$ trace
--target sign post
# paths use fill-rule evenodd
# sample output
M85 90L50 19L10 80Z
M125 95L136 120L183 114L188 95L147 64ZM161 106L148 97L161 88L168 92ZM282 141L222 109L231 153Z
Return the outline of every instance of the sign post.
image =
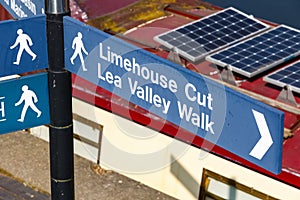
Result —
M191 71L123 41L106 33L68 17L64 17L64 23L65 61L66 69L91 82L167 120L210 142L219 146L275 174L281 173L283 122L284 116L283 112L222 85L206 77Z
M74 191L74 166L73 143L72 105L72 95L71 74L64 69L64 54L63 17L69 14L69 0L47 0L46 5L47 29L48 53L48 58L49 70L48 74L49 78L50 120L50 163L51 185L51 194L52 200L58 200L66 199L70 200L75 198Z
M48 75L44 73L21 78L17 80L13 80L1 82L0 87L1 94L0 99L0 123L1 125L0 134L3 133L45 124L49 124L50 156L51 196L53 200L59 199L60 200L65 199L70 200L75 198L74 191L74 165L73 142L72 101L72 95L71 74L64 69L64 52L63 17L70 14L69 4L69 0L48 0L45 2L42 0L0 0L0 2L15 18L25 18L15 21L6 21L0 24L0 33L5 33L8 37L0 41L0 45L5 53L0 55L1 66L6 66L0 68L0 77L14 74L18 74L43 69L48 67ZM46 15L34 16L44 13L44 5L46 8Z

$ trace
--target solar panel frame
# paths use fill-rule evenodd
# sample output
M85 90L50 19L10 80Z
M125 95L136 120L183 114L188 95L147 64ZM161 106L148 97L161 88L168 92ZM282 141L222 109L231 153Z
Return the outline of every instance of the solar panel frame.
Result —
M170 49L174 50L180 55L192 62L196 62L204 58L209 54L233 44L239 41L255 35L270 28L268 24L262 22L250 15L248 15L232 7L230 7L225 9L204 17L198 20L183 25L179 27L158 35L154 37L155 41ZM250 29L251 26L262 27L256 31L248 30L252 32L242 35L239 33L243 31L247 32L244 27L239 30L240 32L230 31L226 28L229 26L236 29L238 28L237 24L241 24L240 26L251 23L253 24L247 26L246 28ZM223 14L224 15L228 16L228 13L236 14L240 17L243 17L244 21L240 21L233 17L229 18L233 21L232 22L222 19ZM187 46L186 49L190 46L183 43L186 43L193 41L196 41L189 47L193 49L187 49L192 53L189 53L180 47ZM241 36L237 39L232 40L231 37L235 34ZM219 19L218 18L223 20L218 22L213 21ZM181 43L175 41L180 38ZM198 34L193 35L196 31ZM211 43L214 39L215 43ZM225 31L224 33L219 30ZM215 28L211 28L212 25ZM219 37L214 35L219 35Z
M215 64L221 67L228 67L233 71L249 78L251 78L276 66L285 62L299 55L300 55L300 30L284 25L280 25L245 40L223 49L210 55L206 56L206 60ZM275 47L281 49L279 48L283 48L281 42L277 39L281 37L271 33L279 32L280 29L286 29L289 31L297 33L297 37L291 38L291 41L286 38L283 41L297 47L296 52L292 50L291 46L283 46L290 50L285 52L280 50L279 52L275 51ZM243 57L243 63L239 62L239 60L232 60L232 55L238 55ZM273 41L271 40L272 36L276 36L277 40ZM251 54L249 56L249 52L245 49L250 49ZM253 65L245 66L247 62ZM232 61L234 65L228 63ZM286 32L282 32L282 34L287 34ZM260 51L260 54L256 53ZM220 55L224 53L224 56ZM252 48L247 48L250 46ZM271 56L272 51L274 51ZM260 62L257 60L260 59ZM263 65L260 63L264 63Z
M263 80L266 82L284 88L282 87L288 86L291 90L300 94L300 60L298 60L286 66L267 75L263 77Z

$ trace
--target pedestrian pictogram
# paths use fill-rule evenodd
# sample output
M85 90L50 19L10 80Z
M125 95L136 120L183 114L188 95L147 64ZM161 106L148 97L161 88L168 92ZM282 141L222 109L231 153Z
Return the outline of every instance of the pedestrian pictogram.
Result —
M16 39L14 44L11 47L10 45L10 49L14 49L15 48L19 45L19 49L17 54L16 61L12 63L16 64L14 65L19 65L21 59L22 53L23 55L24 50L32 57L32 61L35 60L37 55L31 50L30 46L34 45L33 44L32 40L29 35L25 34L22 29L18 29L17 32L18 35Z
M84 52L87 56L88 54L88 53L85 48L83 43L82 38L83 37L81 32L78 32L76 37L73 40L72 45L72 49L74 49L74 52L71 58L70 57L70 61L74 66L74 59L79 56L81 62L82 68L83 71L87 71L87 69L85 65L85 62L83 58L83 54Z
M18 119L19 122L23 122L28 108L30 108L35 112L37 113L37 118L41 116L42 112L36 107L35 103L39 102L38 101L38 99L34 91L30 90L29 89L27 85L23 85L22 88L22 90L23 92L21 97L17 103L15 103L15 106L18 106L24 102L24 104L21 115L20 119Z
M2 37L0 40L0 49L1 47L0 61L1 65L0 70L0 77L11 75L20 74L37 70L48 68L48 60L46 30L46 16L35 16L33 17L20 19L15 21L6 21L0 22L0 34Z

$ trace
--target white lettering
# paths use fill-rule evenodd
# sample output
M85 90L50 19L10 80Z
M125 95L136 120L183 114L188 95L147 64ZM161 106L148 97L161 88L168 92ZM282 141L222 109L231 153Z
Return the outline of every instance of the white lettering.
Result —
M36 15L36 7L34 3L30 0L21 0L22 3L35 15Z
M6 120L5 117L5 106L4 101L5 97L0 97L1 102L0 103L0 117L1 115L0 122L2 121L5 121Z
M10 4L11 9L15 12L15 14L21 18L26 17L27 17L27 13L26 15L23 10L22 11L21 6L18 6L15 2L15 0L11 0L11 6Z
M130 72L132 68L131 64L131 61L130 60L126 58L125 60L124 58L124 69L129 72L129 70Z
M110 59L111 63L115 63L115 65L120 66L122 69L123 67L123 60L122 56L117 54L113 52L111 52L111 54Z
M115 65L121 68L138 76L143 78L144 80L148 80L155 84L160 86L163 88L168 89L173 93L177 92L178 89L176 81L172 79L168 79L168 77L164 75L154 71L154 70L149 68L146 66L142 66L138 63L137 63L135 58L130 59L126 58L124 58L120 55L112 51L110 47L108 46L105 48L102 43L99 43L99 55L100 59L102 59Z
M131 78L128 78L130 90L132 95L134 95L135 91L136 91L138 82L136 81L135 80L133 85Z
M122 87L122 81L121 77L117 76L118 75L113 75L113 73L109 71L106 71L103 76L101 69L101 65L102 64L98 63L98 78L104 81L105 81L110 84L114 84L115 87L117 87L121 89Z
M151 104L158 108L162 108L162 112L165 114L167 114L170 107L170 101L158 95L153 93L153 89L147 85L143 87L138 85L138 81L131 81L133 80L129 77L128 76L128 80L130 91L132 95L136 95L138 98L143 100Z
M0 102L0 109L1 117L4 118L5 116L5 111L4 102Z
M27 15L22 8L22 5L17 5L15 0L10 0L10 6L13 11L18 16L22 18L23 17L27 17ZM24 5L29 11L33 13L33 15L37 15L36 8L35 2L34 4L31 0L20 0L21 3L24 4ZM8 6L9 4L9 0L4 0L4 1Z
M99 45L100 49L99 47L100 53L100 58L107 61L109 59L105 56L104 56L103 52L102 43L100 43Z
M192 84L191 83L187 83L185 86L185 94L188 100L189 100L193 102L197 102L198 104L199 105L203 107L207 107L211 110L213 110L212 103L213 99L210 93L207 94L209 95L201 94L201 93L197 91L196 87Z
M180 101L179 101L177 102L178 106L179 115L181 119L185 118L187 120L185 121L190 121L190 119L192 115L193 108L191 107L190 106L188 110L186 104L183 104L182 107Z
M213 121L210 121L210 116L202 112L200 115L198 113L194 112L192 107L189 107L185 104L181 104L181 102L179 101L177 101L178 109L180 118L192 123L193 125L198 127L207 132L210 132L211 134L215 134L214 133L213 127L214 123Z

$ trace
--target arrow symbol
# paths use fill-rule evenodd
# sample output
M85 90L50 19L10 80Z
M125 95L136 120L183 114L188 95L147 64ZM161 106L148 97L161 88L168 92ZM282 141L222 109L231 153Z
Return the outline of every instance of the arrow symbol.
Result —
M258 127L261 137L249 154L250 155L260 160L261 160L273 143L273 142L268 126L265 118L263 114L257 111L252 109L252 112L255 118L256 123Z

